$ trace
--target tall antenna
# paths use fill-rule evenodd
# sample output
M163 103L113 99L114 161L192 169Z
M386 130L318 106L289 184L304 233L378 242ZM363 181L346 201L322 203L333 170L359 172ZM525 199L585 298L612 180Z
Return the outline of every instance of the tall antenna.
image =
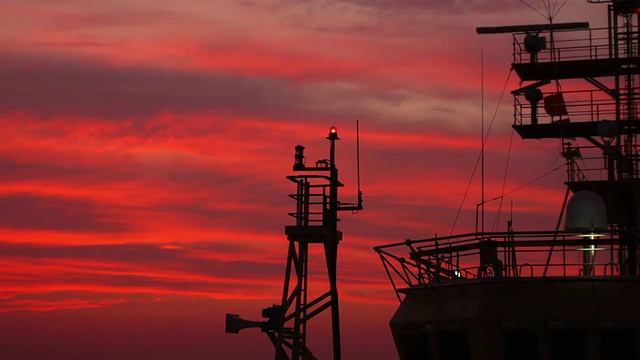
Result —
M483 48L481 48L481 231L484 232L485 216L485 146L484 123L484 63Z
M356 154L357 180L358 200L358 204L362 207L362 193L361 189L360 172L360 141L359 124L359 120L356 120Z

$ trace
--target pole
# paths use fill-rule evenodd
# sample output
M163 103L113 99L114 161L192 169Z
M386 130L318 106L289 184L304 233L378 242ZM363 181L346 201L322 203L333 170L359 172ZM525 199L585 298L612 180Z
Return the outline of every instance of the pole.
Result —
M325 245L325 248L332 303L331 309L333 344L333 360L341 360L341 350L339 312L339 306L337 286L337 252L338 248L337 225L338 201L338 188L339 184L338 177L338 170L335 163L335 138L330 138L330 192L328 221L328 225L330 229L331 237Z

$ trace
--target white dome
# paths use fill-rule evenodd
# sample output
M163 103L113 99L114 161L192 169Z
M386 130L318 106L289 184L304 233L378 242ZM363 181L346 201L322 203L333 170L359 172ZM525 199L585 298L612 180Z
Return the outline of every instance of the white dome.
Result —
M565 230L570 231L581 231L604 230L608 227L605 202L598 194L592 191L585 190L575 193L569 201L567 205L565 226Z

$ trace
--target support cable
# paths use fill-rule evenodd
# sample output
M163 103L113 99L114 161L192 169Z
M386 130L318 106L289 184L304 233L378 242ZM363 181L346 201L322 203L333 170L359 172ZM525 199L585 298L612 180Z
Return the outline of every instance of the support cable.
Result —
M471 185L477 169L482 157L485 145L494 123L497 116L498 110L502 101L507 87L511 76L513 72L513 69L510 69L507 78L505 82L495 110L485 136L482 142L482 148L477 158L471 175L466 189L459 207L451 229L450 235L452 235L460 215L463 206L470 189Z
M507 157L503 179L502 190L495 220L491 231L496 231L499 223L499 219L501 214L501 210L505 194L506 183L507 179L510 162L510 157L511 157L513 141L515 130L512 129L507 156Z
M520 0L521 4L522 3L536 12L542 16L546 18L546 16L541 12L534 7L529 4L524 0Z

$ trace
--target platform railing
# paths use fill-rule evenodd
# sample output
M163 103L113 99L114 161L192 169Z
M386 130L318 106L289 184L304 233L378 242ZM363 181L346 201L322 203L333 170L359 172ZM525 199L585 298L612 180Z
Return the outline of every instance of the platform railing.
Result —
M610 231L587 235L576 232L549 232L512 232L472 233L454 236L415 240L408 240L398 243L375 247L374 250L378 253L389 278L397 293L401 293L403 289L431 284L456 283L482 278L552 277L611 276L620 275L619 253L621 240L618 233Z
M543 100L537 104L537 117L538 123L550 123L558 121L575 122L600 121L603 120L615 120L617 115L615 100L605 94L602 90L582 89L566 89L561 91L567 115L553 116L545 112ZM526 100L524 94L514 96L514 124L519 125L527 124L531 123L532 109L531 103ZM542 97L546 97L550 95L557 94L557 91L545 89Z
M592 29L564 30L557 30L552 33L546 32L540 34L546 37L547 48L540 51L537 55L537 62L565 61L576 60L590 60L611 58L611 54L609 40L609 30L606 28L596 28ZM513 62L518 64L530 61L530 55L526 50L524 44L524 33L517 33L513 35Z
M295 219L297 225L323 225L329 204L328 183L311 184L308 179L312 179L324 181L329 181L326 176L308 175L302 176L292 176L286 177L291 181L297 183L297 192L288 196L296 202L296 211L287 214Z

